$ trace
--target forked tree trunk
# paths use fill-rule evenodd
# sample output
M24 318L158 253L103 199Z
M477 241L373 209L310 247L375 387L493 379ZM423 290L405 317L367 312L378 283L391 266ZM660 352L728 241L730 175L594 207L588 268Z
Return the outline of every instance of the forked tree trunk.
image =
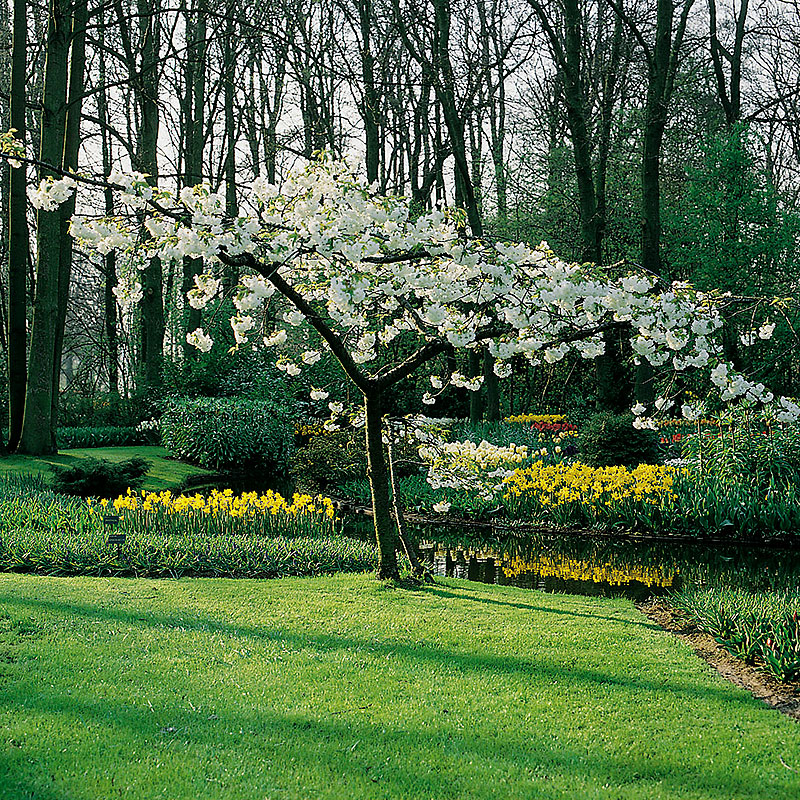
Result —
M378 579L399 579L399 572L396 552L399 545L397 530L392 520L392 509L389 476L384 451L382 432L382 421L383 411L381 395L377 393L365 395L366 442L368 469L372 500L374 524L379 553Z
M394 463L392 438L390 432L387 446L388 466L394 514L397 526L397 533L405 553L411 566L413 575L428 582L433 582L432 577L418 558L415 546L409 536L405 526L403 503L399 491L397 478Z

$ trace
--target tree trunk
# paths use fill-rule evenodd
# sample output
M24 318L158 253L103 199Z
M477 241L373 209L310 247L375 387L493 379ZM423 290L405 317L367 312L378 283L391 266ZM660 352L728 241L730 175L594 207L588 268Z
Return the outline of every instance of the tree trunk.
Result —
M206 12L204 1L199 0L191 22L187 18L187 56L184 104L184 160L185 167L184 186L193 186L202 182L202 163L204 147L204 126L203 113L205 92L206 44ZM194 286L194 277L202 272L203 266L202 258L184 258L181 291L185 305L182 343L184 355L188 361L196 358L198 351L186 342L185 335L199 327L202 321L202 311L189 306L185 296Z
M391 519L392 508L389 476L385 458L382 431L383 404L381 396L378 392L365 395L366 439L368 474L370 483L374 516L374 524L379 553L378 579L399 579L399 572L396 552L399 545L397 530Z
M30 254L30 247L27 220L26 173L24 168L9 169L9 228L8 233L9 265L8 312L8 350L9 424L8 449L13 452L18 446L22 432L27 378L27 317L26 272ZM10 123L20 141L25 141L26 121L25 115L26 93L26 52L27 25L25 0L14 0L10 104Z
M398 489L393 453L393 445L390 432L386 450L388 458L388 467L393 507L397 528L398 536L411 566L413 575L429 582L433 582L432 578L418 558L414 543L410 538L405 527L403 502Z
M53 211L39 211L37 217L37 250L36 285L24 422L19 450L24 453L38 455L56 452L53 414L53 382L58 304L59 265L61 250L61 216L57 208ZM70 19L67 0L51 0L47 35L45 73L42 103L39 156L42 163L60 166L63 154L66 120ZM45 168L40 168L40 179L53 174Z
M225 179L226 213L231 218L238 217L238 205L236 189L236 145L237 141L234 110L236 70L237 63L235 50L233 45L234 35L234 16L235 8L233 0L228 0L226 14L226 28L223 40L223 65L224 69L223 86L225 130ZM239 278L238 267L225 265L224 280L227 289L237 285Z
M373 183L379 179L380 144L379 102L380 98L375 81L375 58L371 50L371 31L375 23L371 0L357 0L361 38L361 62L363 86L363 96L361 104L361 114L365 130L365 161L368 182Z
M62 169L77 171L80 145L80 132L85 69L85 46L88 17L87 0L81 0L74 6L72 28L67 111L65 129ZM54 345L52 412L53 425L57 426L60 377L73 257L73 240L69 232L70 221L75 212L77 194L73 194L59 209L60 227L60 248L58 284L58 313Z
M500 389L498 377L494 371L495 359L486 349L483 355L483 366L485 401L485 418L487 422L496 422L500 420Z
M588 101L581 79L581 45L580 12L577 0L568 0L564 3L565 17L565 54L567 61L564 73L564 96L567 106L567 118L571 135L580 213L582 261L600 263L601 256L597 233L598 225L595 189L592 167L592 150L587 119L588 113Z
M472 425L478 424L482 421L484 408L482 390L469 392L469 420ZM469 378L476 378L482 374L481 363L481 354L477 349L471 349L468 355L468 374Z
M148 176L147 181L155 187L159 174L157 148L160 124L160 113L158 103L159 79L160 19L160 3L152 0L137 0L137 9L139 16L139 37L141 44L141 60L134 83L134 87L140 111L140 125L137 134L137 165L139 170ZM143 295L140 302L141 322L139 355L140 373L144 380L145 390L159 387L162 381L163 349L165 330L164 299L162 266L160 258L156 257L149 260L141 274Z
M108 389L110 394L119 397L119 364L116 297L113 291L118 282L116 268L116 252L112 250L103 256L104 278L104 330L106 335L108 362ZM109 175L112 168L112 149L110 135L107 129L108 117L108 109L106 85L106 50L101 49L99 60L99 90L97 96L97 104L101 135L101 150L104 175ZM111 217L114 213L113 190L107 186L104 190L104 209L106 216ZM101 42L103 33L101 28Z

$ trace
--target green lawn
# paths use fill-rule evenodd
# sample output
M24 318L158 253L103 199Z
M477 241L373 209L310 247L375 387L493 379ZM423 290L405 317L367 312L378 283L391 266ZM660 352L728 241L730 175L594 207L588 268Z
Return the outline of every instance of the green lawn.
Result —
M260 581L209 579L169 581L1 575L0 584L0 794L4 800L94 800L119 796L132 800L216 798L220 800L413 799L680 798L788 800L800 796L800 726L723 681L682 644L651 624L628 601L553 595L442 579L421 591L384 587L366 575Z
M183 480L191 475L205 475L211 473L199 467L167 458L167 452L163 447L153 446L137 446L131 447L86 448L60 451L57 455L39 457L16 455L0 457L0 474L14 472L18 473L41 474L49 480L51 465L69 466L84 458L100 458L115 462L122 461L139 455L152 463L142 488L152 491L174 490L178 488Z

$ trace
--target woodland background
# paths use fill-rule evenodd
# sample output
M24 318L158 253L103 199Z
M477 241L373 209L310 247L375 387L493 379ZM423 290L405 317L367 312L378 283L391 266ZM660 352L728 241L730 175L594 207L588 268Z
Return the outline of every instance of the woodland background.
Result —
M229 213L237 214L256 175L278 183L290 168L321 150L356 158L379 191L407 194L419 210L452 203L463 207L473 236L538 242L546 239L561 258L613 266L637 264L665 278L738 295L795 296L800 268L800 4L797 0L395 0L52 0L48 3L14 0L0 5L0 125L17 131L34 163L19 171L2 166L0 373L7 447L37 454L54 448L57 425L135 424L158 414L158 401L173 395L284 396L294 403L309 387L284 385L268 356L248 351L199 353L186 344L186 333L201 325L233 340L223 307L194 310L183 300L202 264L190 259L175 267L157 260L136 266L114 255L82 252L67 233L71 213L116 214L112 193L83 188L57 212L35 212L25 197L26 184L73 169L98 178L116 168L138 170L175 189L205 181L225 192ZM444 395L434 413L496 418L502 413L577 407L627 408L634 384L621 341L608 341L610 357L595 365L566 360L533 374L521 361L512 378L497 386L488 360L475 353L459 368L488 376L482 393ZM800 369L791 304L775 308L790 323L767 349L740 350L738 337L751 320L734 304L727 321L726 356L788 395L799 393ZM132 313L122 313L113 289L133 269L138 269L144 295ZM394 398L397 412L416 411L419 393L412 388ZM336 367L323 362L309 380L336 381Z

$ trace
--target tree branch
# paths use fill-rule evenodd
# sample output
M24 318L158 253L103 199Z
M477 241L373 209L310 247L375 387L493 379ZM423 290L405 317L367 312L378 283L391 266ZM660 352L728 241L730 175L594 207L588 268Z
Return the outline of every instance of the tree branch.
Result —
M260 274L266 279L303 314L308 322L328 345L348 376L365 396L375 390L375 383L361 372L342 341L322 319L310 303L296 290L277 273L281 264L266 265L252 254L246 253L239 257L233 257L221 250L218 255L223 264L231 266L248 266Z

